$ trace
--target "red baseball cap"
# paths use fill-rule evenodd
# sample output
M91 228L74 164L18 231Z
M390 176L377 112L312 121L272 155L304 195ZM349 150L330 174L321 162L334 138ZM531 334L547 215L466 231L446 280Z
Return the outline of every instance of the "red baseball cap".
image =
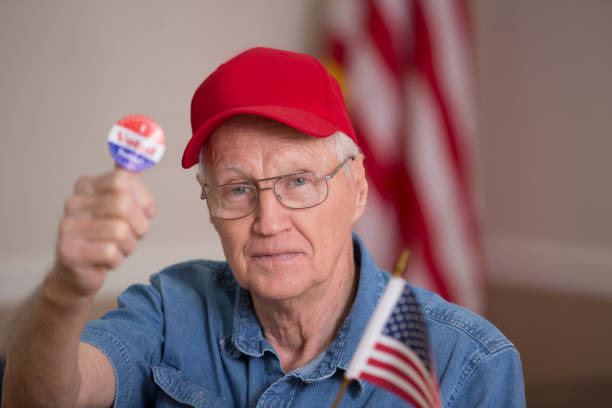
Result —
M309 55L274 49L259 47L247 50L221 65L203 81L194 94L191 105L191 122L193 134L183 154L182 165L186 169L198 163L200 151L214 130L230 117L241 114L249 114L263 116L283 123L301 132L317 137L327 137L340 130L357 142L338 83L317 59Z

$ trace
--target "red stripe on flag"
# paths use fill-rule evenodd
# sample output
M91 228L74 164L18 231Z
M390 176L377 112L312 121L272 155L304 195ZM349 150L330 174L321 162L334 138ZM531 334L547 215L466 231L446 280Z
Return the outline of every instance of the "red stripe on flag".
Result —
M469 238L475 253L480 253L481 247L479 229L473 214L474 206L469 192L471 188L467 171L467 167L463 160L467 155L459 146L458 130L452 122L449 111L448 102L442 93L440 82L434 67L436 63L431 51L436 47L435 41L440 39L433 36L427 20L423 12L421 1L415 1L413 9L415 21L415 34L418 39L415 49L415 64L418 70L423 73L434 97L444 128L443 134L446 138L446 146L449 151L454 170L453 176L458 187L459 197L459 207L468 229ZM478 269L474 278L482 283L482 267L480 259L475 259ZM467 10L464 10L464 15L467 19ZM449 1L449 7L452 6Z
M391 382L383 378L365 373L360 374L360 378L373 384L388 390L411 404L416 408L429 408L422 405L411 395L402 389Z
M423 371L423 369L415 364L411 359L404 355L404 353L394 348L385 345L380 343L375 344L375 349L390 354L399 359L413 368L423 383L427 385L431 392L435 394L437 391L436 387L432 384L432 380L428 373Z
M352 119L360 145L366 156L365 165L371 185L385 205L378 208L393 208L393 214L377 214L373 217L388 217L394 220L401 238L400 242L387 242L387 248L411 248L415 254L416 263L426 275L423 283L446 299L470 306L478 307L478 302L469 304L471 299L480 299L482 284L481 248L470 190L469 153L471 134L462 134L470 131L471 118L466 117L466 122L454 123L463 113L470 114L470 109L457 109L457 103L471 103L470 98L462 99L453 87L449 92L449 81L469 81L469 66L456 80L452 69L453 55L444 52L449 49L443 41L451 37L439 28L451 17L460 37L468 37L469 21L465 0L451 0L435 5L419 0L407 1L403 3L384 4L374 0L353 0L344 2L331 2L333 18L330 27L330 52L347 75L344 77L349 96L368 98L368 92L363 87L381 84L385 90L374 95L391 95L390 107L400 112L399 116L389 116L398 123L390 123L386 131L393 132L397 127L397 134L381 135L376 134L380 127L369 128L376 124L377 112L375 99L346 104L359 107L359 116L352 114ZM448 161L434 167L445 170L441 174L453 191L447 196L453 199L449 205L436 203L435 196L421 186L440 181L423 179L415 163L406 162L405 153L415 140L415 135L406 132L405 114L409 109L405 86L416 75L423 80L431 96L442 144L438 159ZM454 259L449 258L448 228L436 222L443 216L436 211L448 211L457 229L463 253L457 260L464 284L454 277ZM394 239L395 232L386 234L366 231L374 239ZM380 254L372 253L377 263L389 265L394 259L381 259ZM462 48L457 51L468 62L472 58ZM411 10L404 15L395 14L402 6ZM469 39L462 38L461 43L471 45ZM438 57L446 58L442 67ZM444 13L434 13L442 8L447 8ZM365 82L354 85L357 78ZM390 150L393 157L384 157ZM351 93L352 86L360 92ZM364 236L367 245L369 236Z
M465 37L465 44L469 46L470 57L473 57L473 49L471 46L474 42L474 34L472 22L470 16L469 9L468 0L457 0L455 10L461 30L461 34Z
M367 3L368 8L367 29L376 46L376 50L381 56L389 69L398 81L401 80L401 68L402 70L401 58L394 48L392 38L384 21L378 9L375 4L374 0L368 0Z
M427 227L421 204L414 189L414 184L411 180L411 176L407 171L404 164L398 164L380 163L376 155L367 155L372 149L370 145L370 140L362 135L361 128L358 118L353 118L352 121L361 147L367 157L366 164L369 180L379 192L395 209L394 216L401 227L399 229L402 235L402 243L394 243L400 248L413 248L416 243L420 243L423 259L428 269L431 278L435 285L434 291L444 298L451 301L454 297L441 273L432 250L431 229Z
M457 181L462 187L462 194L467 190L465 169L461 161L462 153L458 145L455 130L452 125L446 102L442 95L438 78L434 68L434 59L432 55L433 44L429 29L420 2L415 2L414 10L416 35L419 39L416 45L415 52L415 62L417 69L423 73L433 94L442 119L446 138L452 159Z
M398 377L402 378L405 381L412 385L422 398L426 401L431 402L427 396L427 392L422 387L403 371L395 366L394 365L377 360L374 358L369 358L367 362L368 365L380 368L384 370L392 373Z
M329 36L330 42L330 47L329 45L331 57L341 66L345 65L346 52L346 48L344 44L340 40L336 38L332 35ZM343 96L346 98L346 95Z

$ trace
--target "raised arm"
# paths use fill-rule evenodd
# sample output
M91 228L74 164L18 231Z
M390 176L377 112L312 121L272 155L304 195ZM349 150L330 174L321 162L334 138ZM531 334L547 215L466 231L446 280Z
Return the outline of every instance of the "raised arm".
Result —
M80 342L80 337L87 320L89 309L108 272L119 265L125 257L135 250L138 242L146 233L151 218L156 212L155 202L150 192L140 181L137 174L118 169L102 176L81 178L75 184L73 195L65 203L65 213L60 225L55 265L45 278L42 284L26 302L11 336L3 385L2 407L37 407L112 406L115 394L115 379L113 370L106 356L93 346Z

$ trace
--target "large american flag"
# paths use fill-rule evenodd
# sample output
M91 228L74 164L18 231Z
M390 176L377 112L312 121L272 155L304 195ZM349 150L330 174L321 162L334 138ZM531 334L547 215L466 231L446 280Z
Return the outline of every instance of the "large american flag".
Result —
M394 277L389 282L379 302L345 374L347 379L362 379L385 389L397 395L417 408L432 408L441 406L439 391L430 349L428 333L418 304L410 288L403 279Z
M431 289L447 299L477 311L482 311L484 292L481 254L476 222L473 177L474 171L475 125L473 91L472 51L466 0L330 0L328 13L329 69L338 79L344 91L352 121L365 154L370 187L367 211L356 225L379 266L389 269L402 248L410 248L414 257L404 277L413 284Z

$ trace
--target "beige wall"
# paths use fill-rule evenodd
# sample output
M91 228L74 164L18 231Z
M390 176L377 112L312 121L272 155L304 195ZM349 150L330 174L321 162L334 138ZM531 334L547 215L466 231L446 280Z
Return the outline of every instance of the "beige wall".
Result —
M480 163L485 208L483 220L490 286L488 316L517 345L523 362L529 407L603 406L608 402L612 376L612 265L612 191L608 180L612 171L612 163L608 157L612 149L612 47L608 44L612 34L612 1L538 0L502 1L478 0L474 3L479 87Z
M105 171L113 167L106 145L106 136L114 121L129 113L145 113L159 121L167 132L167 152L161 163L143 176L158 200L159 214L139 251L111 276L102 295L116 293L132 281L145 281L149 274L169 263L196 257L222 258L222 253L201 201L193 172L180 169L180 155L189 136L189 104L192 93L206 75L227 58L247 47L261 44L300 51L313 51L320 31L317 26L320 2L309 0L208 1L196 0L172 2L157 0L119 1L32 1L12 0L0 2L0 119L2 138L0 181L2 192L0 221L0 303L19 299L39 281L53 259L55 235L63 204L78 175Z
M612 1L539 0L503 1L478 0L474 2L480 105L480 153L485 207L484 220L491 278L497 283L542 288L574 291L610 298L612 294L612 191L610 187L612 140L612 48L609 43L612 36Z

